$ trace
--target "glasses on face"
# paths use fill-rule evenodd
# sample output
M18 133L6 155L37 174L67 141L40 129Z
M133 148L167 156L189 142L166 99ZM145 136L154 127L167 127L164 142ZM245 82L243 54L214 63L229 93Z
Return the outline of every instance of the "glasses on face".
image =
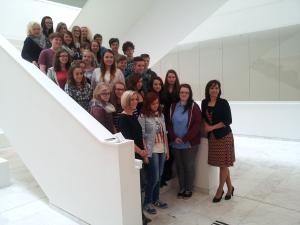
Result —
M103 92L105 93L101 93L101 96L109 96L111 94L108 92Z

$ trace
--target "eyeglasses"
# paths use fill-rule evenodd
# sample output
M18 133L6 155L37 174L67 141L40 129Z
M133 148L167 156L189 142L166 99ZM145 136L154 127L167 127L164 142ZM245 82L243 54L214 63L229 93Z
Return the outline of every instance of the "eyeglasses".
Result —
M109 96L110 95L109 91L108 93L104 92L106 93L101 93L102 96Z

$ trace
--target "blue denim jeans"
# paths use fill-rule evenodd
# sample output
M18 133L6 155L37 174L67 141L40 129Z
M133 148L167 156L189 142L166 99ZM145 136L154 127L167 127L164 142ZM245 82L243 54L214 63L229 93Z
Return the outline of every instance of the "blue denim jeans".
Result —
M163 172L165 160L165 153L153 153L151 158L150 156L149 159L149 163L147 166L147 184L145 193L144 204L145 205L156 202L159 198L160 184L160 180Z

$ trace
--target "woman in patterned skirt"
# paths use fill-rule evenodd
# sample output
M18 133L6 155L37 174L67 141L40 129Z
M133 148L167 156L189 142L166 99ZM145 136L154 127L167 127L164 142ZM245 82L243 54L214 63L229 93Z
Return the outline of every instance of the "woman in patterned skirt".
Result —
M220 98L221 94L221 85L219 81L215 80L210 80L206 86L205 91L205 98L202 102L202 115L204 119L205 130L208 134L208 145L209 149L208 154L208 164L219 167L220 169L220 177L218 189L214 198L213 197L213 202L220 202L224 193L223 187L226 181L227 188L227 192L224 200L229 200L233 196L234 188L232 185L230 176L229 167L232 166L235 160L234 143L232 132L230 126L232 122L231 113L230 107L228 103L225 99Z

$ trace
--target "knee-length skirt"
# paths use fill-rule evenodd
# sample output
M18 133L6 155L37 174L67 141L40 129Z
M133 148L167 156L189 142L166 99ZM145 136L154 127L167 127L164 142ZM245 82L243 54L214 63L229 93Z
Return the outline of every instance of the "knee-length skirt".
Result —
M235 161L235 156L234 143L233 134L230 132L229 134L220 139L216 139L213 133L211 133L208 139L208 164L213 166L222 167L228 167L232 166Z

